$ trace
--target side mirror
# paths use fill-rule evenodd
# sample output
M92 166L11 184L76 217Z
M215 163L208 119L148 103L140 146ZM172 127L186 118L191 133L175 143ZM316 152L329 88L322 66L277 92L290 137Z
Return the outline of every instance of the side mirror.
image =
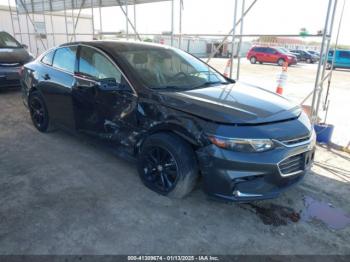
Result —
M101 79L98 81L99 85L99 89L102 91L116 91L123 90L125 89L125 85L117 82L115 78L103 78L105 79Z
M21 47L25 49L28 49L28 46L25 44L21 44Z

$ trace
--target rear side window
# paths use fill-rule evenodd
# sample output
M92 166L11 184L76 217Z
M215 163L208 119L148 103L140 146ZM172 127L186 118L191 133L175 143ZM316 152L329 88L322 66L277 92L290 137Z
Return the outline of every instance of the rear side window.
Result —
M121 73L115 65L104 55L97 50L93 48L82 46L80 50L79 63L79 73L92 77L96 79L113 78L118 82L116 83L121 83Z
M275 49L270 48L266 48L266 51L265 52L270 54L274 54L276 52Z
M66 47L57 49L54 56L53 63L53 67L60 69L61 69L70 73L74 73L75 69L76 55L77 48L78 47L75 46L71 47Z
M264 48L260 47L257 47L253 49L255 50L253 51L258 52L264 52Z
M350 52L343 51L339 51L339 57L344 58L350 59Z
M51 51L44 56L41 60L41 62L47 65L51 65L50 66L52 65L53 58L55 51L53 51L55 50Z

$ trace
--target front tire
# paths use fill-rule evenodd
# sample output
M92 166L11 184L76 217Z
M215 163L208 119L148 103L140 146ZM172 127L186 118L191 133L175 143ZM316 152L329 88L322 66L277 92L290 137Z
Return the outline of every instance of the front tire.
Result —
M52 130L52 125L51 125L49 116L48 111L46 105L42 96L38 91L35 91L30 94L28 101L29 108L30 114L33 124L38 131L43 132L48 132Z
M145 186L154 191L160 194L175 198L183 198L193 190L198 178L198 168L196 158L194 152L189 144L179 137L170 133L157 133L147 138L143 144L138 159L138 171L141 179Z

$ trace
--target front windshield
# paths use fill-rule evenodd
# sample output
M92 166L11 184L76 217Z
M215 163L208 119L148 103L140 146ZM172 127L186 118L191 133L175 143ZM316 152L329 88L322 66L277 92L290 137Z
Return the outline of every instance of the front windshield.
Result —
M19 43L10 35L4 32L0 32L0 48L16 48L20 47Z
M223 76L211 69L208 65L183 51L177 49L153 48L146 48L142 50L142 49L122 51L119 53L130 65L137 73L143 83L147 86L153 89L163 89L167 90L178 89L193 89L212 85L228 83Z

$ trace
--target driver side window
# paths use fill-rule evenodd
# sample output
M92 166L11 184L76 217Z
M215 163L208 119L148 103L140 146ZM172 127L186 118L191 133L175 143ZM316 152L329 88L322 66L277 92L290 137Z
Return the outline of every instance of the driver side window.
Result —
M122 75L118 68L104 55L97 50L93 48L82 46L80 50L79 63L79 73L89 76L95 79L99 80L107 78L114 78L117 83L121 83Z

